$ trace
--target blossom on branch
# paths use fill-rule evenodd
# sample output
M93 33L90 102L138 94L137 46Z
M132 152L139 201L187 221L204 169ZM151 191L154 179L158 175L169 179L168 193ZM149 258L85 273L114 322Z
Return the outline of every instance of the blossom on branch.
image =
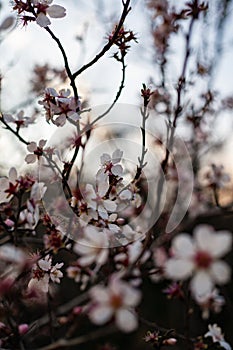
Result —
M91 297L92 301L92 305L89 314L89 316L92 322L98 325L104 324L111 320L112 317L114 317L117 327L122 331L127 333L133 331L137 328L138 324L137 318L133 308L139 304L141 297L141 293L125 281L121 280L118 275L112 275L109 282L108 286L104 287L105 286L98 285L92 288L90 292Z
M59 269L65 264L63 263L56 263L53 267L52 264L52 259L48 254L45 258L41 259L33 266L32 273L32 277L29 282L28 284L28 288L29 290L33 290L40 295L40 293L47 293L49 289L49 282L50 280L55 283L60 283L60 279L63 277L63 273Z
M25 1L25 2L21 0L14 0L14 3L13 10L17 10L19 14L23 13L24 14L22 18L24 20L24 24L27 24L27 22L32 21L36 21L37 24L42 27L46 27L51 24L49 17L54 18L61 18L65 17L66 13L66 9L63 7L59 5L52 4L53 0L37 0ZM30 17L29 15L28 17L27 13L31 13Z
M57 93L56 89L50 88L46 88L45 91L44 99L39 101L39 104L43 105L46 111L46 121L48 122L51 120L55 125L59 126L63 126L66 122L67 119L71 119L72 121L76 122L80 119L80 115L77 113L80 109L80 101L74 97L70 96L71 93L69 89L65 90L64 88Z
M221 231L215 232L212 227L205 225L200 225L195 228L193 237L185 233L182 233L173 239L171 250L172 256L165 264L165 271L166 277L175 280L184 280L191 277L190 287L193 294L196 298L205 296L211 292L216 284L222 285L227 283L229 281L231 270L228 264L218 258L220 258L231 250L232 242L232 234L227 231Z
M208 327L209 331L205 334L205 337L211 337L214 343L218 341L221 346L222 347L227 350L231 350L231 346L225 341L224 336L222 333L222 332L221 328L216 325L218 324L213 324L215 325L209 325Z
M32 153L30 154L29 154L25 157L25 161L29 164L33 163L40 159L40 158L43 154L43 147L45 146L46 142L46 140L40 140L38 146L37 146L36 142L31 142L27 147L28 151Z

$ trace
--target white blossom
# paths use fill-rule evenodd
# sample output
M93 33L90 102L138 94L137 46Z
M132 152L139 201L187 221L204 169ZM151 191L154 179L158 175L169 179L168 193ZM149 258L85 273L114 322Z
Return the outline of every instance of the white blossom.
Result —
M14 193L6 192L9 188L10 184L12 184L15 188L16 191L17 187L17 181L16 183L17 177L17 172L15 168L13 166L9 171L8 177L9 178L5 177L0 178L0 203L5 202L7 202L12 198L13 194Z
M43 154L43 147L45 146L46 142L46 140L40 140L37 147L37 145L35 141L31 142L27 147L27 150L32 153L26 155L25 160L28 164L34 163L35 162L40 159L40 158Z
M89 225L84 228L84 237L77 242L74 246L74 251L81 256L78 261L81 266L87 266L93 263L97 263L97 266L101 266L106 263L108 256L108 248L109 244L108 239L106 232L102 232L98 230L99 229L93 226Z
M106 287L99 285L92 288L90 292L92 301L94 306L90 309L89 316L92 322L98 325L104 324L110 320L114 315L115 322L117 326L121 331L126 332L130 332L136 329L138 325L137 317L133 309L139 304L141 297L141 293L126 282L121 280L118 276L112 275L110 280L108 286Z
M211 226L201 225L194 230L194 237L191 237L189 234L183 233L174 238L171 249L172 253L172 257L165 263L165 272L167 277L176 280L184 280L191 277L190 287L194 297L203 297L211 292L215 284L221 285L227 283L230 278L230 267L223 261L219 259L221 257L231 250L232 240L232 236L230 232L226 231L222 231L214 232Z
M218 324L213 324L215 325L209 325L208 327L209 331L205 334L205 337L212 337L213 342L219 342L221 346L227 350L231 350L232 349L230 345L225 341L224 336L222 333L222 332L221 328L216 325Z

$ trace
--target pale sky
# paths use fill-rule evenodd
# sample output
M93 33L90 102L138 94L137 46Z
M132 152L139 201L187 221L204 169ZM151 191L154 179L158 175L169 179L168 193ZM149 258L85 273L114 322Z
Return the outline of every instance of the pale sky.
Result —
M110 32L114 24L120 16L121 0L91 0L87 1L81 0L54 0L54 3L62 5L67 9L67 17L60 19L52 19L51 28L61 41L67 53L71 68L75 70L91 59L104 46L106 34ZM7 36L1 45L1 55L0 70L3 75L2 109L5 112L28 98L28 82L30 78L31 70L36 63L41 64L48 62L55 66L63 67L63 59L55 42L49 37L48 33L33 22L24 29L20 23L16 29ZM156 72L152 63L153 52L151 48L152 40L150 33L149 23L143 0L132 0L132 9L126 21L126 28L133 30L137 35L139 43L133 45L126 59L127 67L125 88L119 102L139 105L141 84L147 82L150 76L155 76ZM96 65L81 75L80 80L76 80L80 94L88 92L92 106L111 103L115 96L121 77L121 67L108 53ZM228 21L227 34L225 38L226 43L231 43L221 63L219 73L216 78L215 86L219 88L226 94L233 93L233 87L232 83L233 69L231 62L233 61L233 41L232 37L233 29L232 13ZM16 146L9 132L0 133L0 145L4 145L7 140L11 140L7 153L13 155L10 160L8 156L4 162L12 166L21 159L17 154L21 150L25 153L25 146L17 144ZM47 125L42 117L41 122L24 133L29 140L33 133L33 139L47 138L57 129ZM180 66L179 61L182 56L182 44L177 42L172 52L173 56L170 67L171 77L171 90L180 72ZM6 15L12 13L11 7L5 3L3 10L0 14L0 20L4 19ZM222 133L229 132L229 115L220 127ZM84 30L85 36L84 44L80 45L75 36L83 33ZM197 28L194 41L204 34Z

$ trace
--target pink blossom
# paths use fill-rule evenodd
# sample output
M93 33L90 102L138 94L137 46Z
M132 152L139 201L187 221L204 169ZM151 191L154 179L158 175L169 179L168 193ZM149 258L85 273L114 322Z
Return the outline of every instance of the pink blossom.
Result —
M191 277L190 287L192 292L195 297L203 297L211 292L215 284L223 285L229 281L231 268L223 261L219 259L221 257L231 250L232 240L232 236L230 232L226 231L221 231L215 232L212 227L205 225L201 225L195 228L193 239L190 235L183 233L174 238L171 249L172 253L172 257L165 263L165 273L167 277L176 280L184 280Z
M1 177L0 180L0 203L5 202L7 202L17 193L18 189L17 176L17 172L15 168L13 166L9 171L8 178L6 177Z
M65 89L60 90L59 93L53 88L45 88L45 94L44 99L39 101L39 104L43 105L46 111L46 121L48 122L51 120L55 125L59 126L63 126L68 118L76 122L81 118L78 112L80 108L80 100L77 101L75 97L70 96L71 92L69 89L65 90Z
M32 153L30 154L29 154L25 157L25 161L29 164L33 163L40 159L40 158L43 154L43 147L45 146L46 142L46 140L40 140L38 146L37 146L36 142L31 142L27 147L28 151Z
M87 266L95 262L97 266L101 266L106 263L108 256L109 251L108 249L109 245L108 238L105 232L100 231L94 226L89 225L84 228L84 237L77 242L74 247L74 251L81 256L78 261L81 266Z
M133 309L135 307L139 304L141 297L141 292L133 288L126 282L121 280L118 276L114 275L111 278L107 287L99 285L92 288L90 292L91 297L93 305L89 313L89 316L92 322L98 325L102 325L111 320L114 315L115 322L118 328L122 331L127 333L132 331L136 329L138 325L137 317Z

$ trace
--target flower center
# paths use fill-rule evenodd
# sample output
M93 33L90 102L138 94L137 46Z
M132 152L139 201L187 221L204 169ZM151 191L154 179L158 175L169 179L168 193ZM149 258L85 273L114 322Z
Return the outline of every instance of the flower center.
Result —
M200 268L202 268L207 269L210 265L212 262L212 258L210 254L208 252L204 251L198 251L195 256L194 258L196 265Z
M37 278L39 280L43 278L45 273L40 269L37 269L33 270L33 278Z
M111 298L111 306L115 309L117 309L121 307L122 305L122 297L119 295L112 295Z

